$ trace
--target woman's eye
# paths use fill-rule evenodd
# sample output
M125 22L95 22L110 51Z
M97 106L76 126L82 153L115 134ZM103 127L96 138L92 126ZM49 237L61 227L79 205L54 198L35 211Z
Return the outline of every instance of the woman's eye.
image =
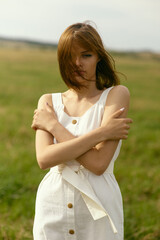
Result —
M89 54L84 54L83 57L91 57L93 55Z

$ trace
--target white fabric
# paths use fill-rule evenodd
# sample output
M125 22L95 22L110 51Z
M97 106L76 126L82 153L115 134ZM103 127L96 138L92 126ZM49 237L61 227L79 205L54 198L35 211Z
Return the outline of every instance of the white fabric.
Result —
M64 164L51 168L40 184L37 192L35 218L33 231L34 235L34 240L115 240L123 240L123 210L121 194L119 187L113 173L114 163L119 153L121 145L121 141L120 141L110 164L103 175L97 176L80 165L76 160L72 160ZM69 117L64 111L64 106L62 102L62 98L61 93L52 94L53 105L59 121L63 126L76 136L82 135L100 126L108 93L112 88L112 87L103 91L98 101L81 117ZM73 207L69 208L67 203L72 203ZM76 124L72 124L72 120L77 120ZM54 143L57 143L54 138ZM70 230L73 230L71 235Z

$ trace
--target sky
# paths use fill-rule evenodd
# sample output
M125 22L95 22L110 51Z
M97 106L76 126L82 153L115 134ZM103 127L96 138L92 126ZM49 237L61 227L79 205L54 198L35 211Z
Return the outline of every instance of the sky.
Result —
M57 43L63 31L71 24L88 20L92 21L101 36L106 48L114 50L125 50L130 51L145 50L157 52L160 52L160 0L0 0L0 36L4 37L23 38L33 40L53 43Z

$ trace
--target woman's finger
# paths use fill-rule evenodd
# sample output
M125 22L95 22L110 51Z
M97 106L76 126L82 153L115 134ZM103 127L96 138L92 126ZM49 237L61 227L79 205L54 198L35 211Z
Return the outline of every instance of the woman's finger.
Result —
M125 108L122 108L118 110L112 114L113 119L114 118L116 118L120 117L120 115L124 112Z
M127 123L126 125L126 129L128 129L129 131L130 127Z
M132 123L133 123L133 120L130 118L126 118L125 120L127 124Z

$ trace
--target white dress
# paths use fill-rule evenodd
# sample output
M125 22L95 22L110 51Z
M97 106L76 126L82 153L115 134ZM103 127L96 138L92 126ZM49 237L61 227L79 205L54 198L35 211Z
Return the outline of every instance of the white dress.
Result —
M64 164L59 165L50 169L40 184L37 193L35 215L33 231L34 240L123 240L123 210L121 193L118 185L113 173L114 163L119 153L121 145L121 140L120 140L114 155L108 167L102 176L98 176L89 171L79 164L77 160L72 160ZM59 122L75 136L80 136L100 126L104 111L107 96L112 87L103 91L98 101L81 117L69 117L64 111L64 106L62 102L62 98L61 93L52 94L53 106L58 118Z

